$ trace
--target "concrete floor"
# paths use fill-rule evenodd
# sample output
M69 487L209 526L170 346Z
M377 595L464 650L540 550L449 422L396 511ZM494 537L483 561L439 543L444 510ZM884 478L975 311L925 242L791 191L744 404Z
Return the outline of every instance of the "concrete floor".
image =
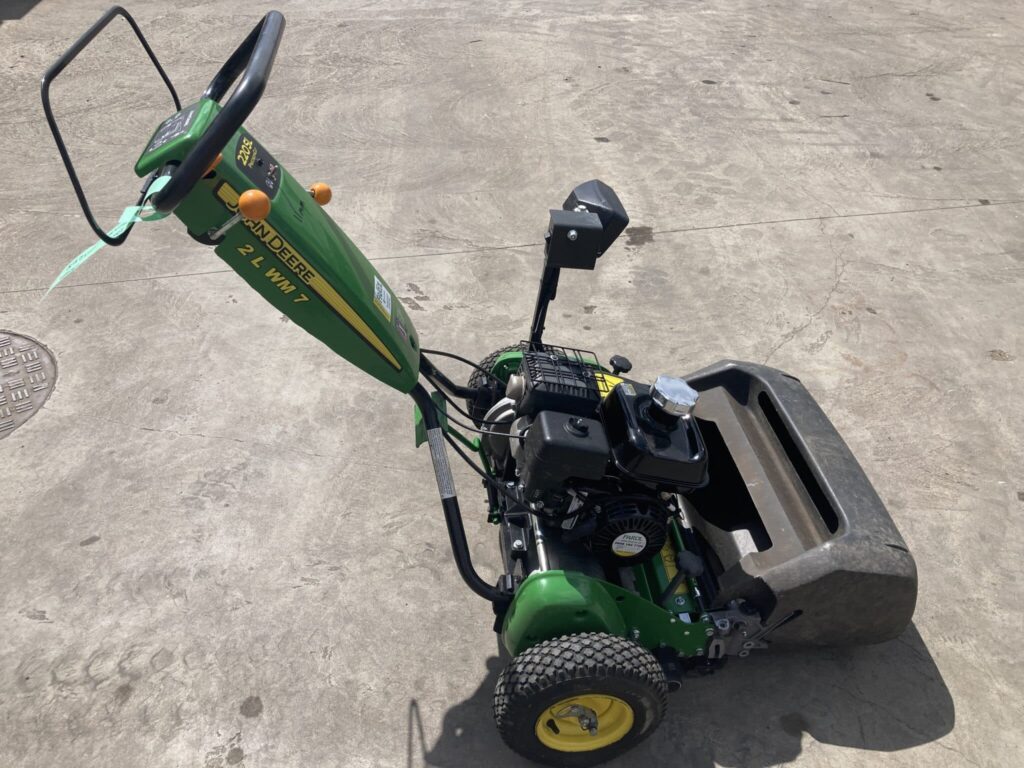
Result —
M279 2L289 23L270 87L248 126L300 180L333 184L331 211L405 301L426 344L477 357L525 335L541 261L538 245L548 213L576 182L599 176L618 190L633 226L592 272L566 276L549 324L551 340L631 357L639 377L688 372L726 356L769 363L799 375L837 424L886 501L918 562L921 591L914 625L900 640L867 649L753 656L676 693L661 731L617 765L759 768L789 762L804 766L1012 766L1024 747L1021 653L1024 544L1024 407L1019 394L1024 318L1024 159L1024 15L1010 4L985 0L880 3L642 2L318 2ZM284 320L172 220L139 227L125 248L104 250L43 302L41 289L91 240L41 115L37 79L110 0L27 0L0 11L0 143L6 163L0 186L0 328L35 336L56 354L60 379L45 409L0 444L0 766L522 766L495 734L488 709L498 666L489 607L464 589L452 565L427 455L412 448L411 407ZM112 221L138 190L129 166L169 103L127 37L91 51L55 90L72 150L105 221ZM185 100L197 93L268 6L264 1L130 4ZM469 471L458 471L475 559L490 576L497 552Z

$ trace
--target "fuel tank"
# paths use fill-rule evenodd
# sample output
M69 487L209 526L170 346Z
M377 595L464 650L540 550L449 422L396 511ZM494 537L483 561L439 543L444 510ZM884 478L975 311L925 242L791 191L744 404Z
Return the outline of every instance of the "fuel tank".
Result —
M262 190L271 200L271 211L264 220L241 219L216 241L215 252L253 288L283 314L340 355L389 386L407 393L417 382L420 352L417 335L408 315L380 274L303 186L294 179L273 155L242 127L224 149L221 161L199 182L174 212L195 238L213 244L207 236L237 214L239 195L250 189ZM180 159L190 148L189 133L198 136L220 107L205 98L169 118L156 133L135 167L140 177ZM161 144L161 136L172 137Z

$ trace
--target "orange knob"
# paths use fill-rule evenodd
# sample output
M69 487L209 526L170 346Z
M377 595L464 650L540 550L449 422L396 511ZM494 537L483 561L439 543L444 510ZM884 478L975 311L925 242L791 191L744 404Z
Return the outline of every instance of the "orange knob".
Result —
M238 209L244 218L252 220L260 220L265 219L270 212L271 208L271 202L267 194L259 190L251 189L242 193L239 198L238 205Z
M312 184L309 190L311 196L322 206L330 202L332 195L332 190L327 184L320 182Z

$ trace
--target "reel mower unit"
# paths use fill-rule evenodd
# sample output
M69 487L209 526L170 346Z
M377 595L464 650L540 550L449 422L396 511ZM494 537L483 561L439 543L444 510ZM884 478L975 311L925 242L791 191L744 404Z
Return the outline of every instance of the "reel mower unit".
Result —
M139 205L150 211L175 214L193 240L210 248L280 312L362 370L415 401L418 442L427 442L456 565L468 587L493 605L496 631L512 659L496 685L494 712L500 734L511 748L541 763L579 766L596 765L651 734L665 713L665 695L689 674L714 672L726 659L779 646L879 643L899 635L911 620L916 598L916 566L885 507L841 437L798 378L765 366L727 360L686 374L675 360L661 363L668 373L652 381L630 379L630 360L615 354L606 365L592 352L547 343L544 324L563 269L593 270L628 224L628 215L612 188L597 180L580 184L550 216L536 308L527 339L505 346L475 366L466 385L447 377L435 360L458 355L422 349L414 325L386 282L323 208L331 196L326 185L302 186L244 124L267 85L285 26L283 15L271 11L256 25L198 99L184 106L136 23L124 9L114 6L47 71L42 84L44 111L89 225L110 246L122 245L131 231L104 233L94 218L50 107L49 85L112 20L120 16L131 26L170 92L176 111L157 127L134 166L144 183ZM448 458L450 450L480 473L501 554L502 574L495 584L484 580L473 567Z

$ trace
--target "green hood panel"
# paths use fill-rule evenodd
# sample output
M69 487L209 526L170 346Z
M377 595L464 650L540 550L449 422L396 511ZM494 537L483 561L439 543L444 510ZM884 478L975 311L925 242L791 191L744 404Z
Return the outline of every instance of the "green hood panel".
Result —
M238 195L250 189L265 190L272 202L271 212L264 221L241 220L229 229L214 251L266 300L295 323L367 373L404 393L415 386L419 373L419 343L413 326L400 301L357 247L309 194L260 144L242 128L224 150L222 162L198 184L174 212L195 236L201 236L225 223L237 210ZM190 148L187 141L174 148L182 157Z

